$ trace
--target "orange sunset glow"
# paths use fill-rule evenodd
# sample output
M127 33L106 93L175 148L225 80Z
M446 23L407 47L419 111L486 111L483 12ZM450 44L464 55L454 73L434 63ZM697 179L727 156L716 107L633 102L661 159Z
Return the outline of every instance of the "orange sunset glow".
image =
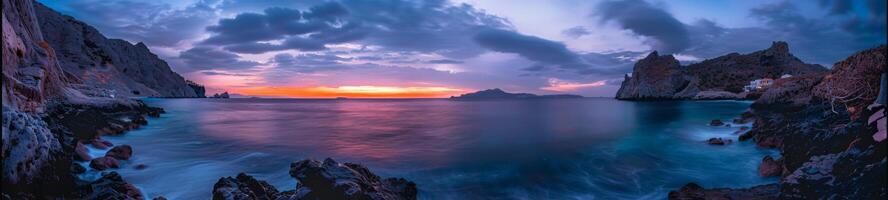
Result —
M255 87L231 90L231 92L249 96L276 97L301 98L335 98L339 97L358 98L443 98L460 94L468 90L443 87L405 87L383 86L341 86L337 87Z

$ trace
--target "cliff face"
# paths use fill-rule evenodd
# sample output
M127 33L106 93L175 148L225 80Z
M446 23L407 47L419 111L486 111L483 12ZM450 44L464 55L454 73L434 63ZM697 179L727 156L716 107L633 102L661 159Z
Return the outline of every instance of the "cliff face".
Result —
M686 66L680 66L672 56L659 56L655 52L636 64L631 77L626 77L621 88L615 98L626 100L662 99L691 99L746 98L742 88L753 80L764 78L776 79L785 74L796 76L807 74L825 72L825 68L819 65L806 64L791 54L787 42L774 42L770 48L746 54L733 53Z
M77 88L86 94L93 96L141 96L164 97L205 97L204 91L202 86L191 83L170 69L169 65L150 51L142 42L134 45L126 41L118 39L108 39L94 28L71 17L60 14L38 3L35 7L39 23L47 42L55 49L61 67Z
M58 184L74 183L72 178L63 174L54 172L67 171L71 161L65 159L60 138L51 132L47 125L36 113L45 111L47 101L52 100L65 99L69 94L61 71L58 66L53 50L44 40L33 8L31 0L3 0L2 19L3 34L2 39L3 43L2 124L2 179L3 191L16 191L30 193L56 194L60 189L56 190Z
M682 90L686 87L687 83L682 76L683 69L679 62L671 55L665 55L661 56L655 51L643 59L638 61L634 66L632 76L626 76L617 94L617 99L637 99L641 100L648 99L669 99L673 98L674 94Z

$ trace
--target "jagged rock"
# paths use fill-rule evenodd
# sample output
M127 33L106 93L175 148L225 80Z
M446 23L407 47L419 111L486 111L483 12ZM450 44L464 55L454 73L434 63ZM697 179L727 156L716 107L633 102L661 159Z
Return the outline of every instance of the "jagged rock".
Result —
M52 175L55 171L68 172L71 159L63 153L63 149L58 139L47 127L46 123L39 118L30 114L15 110L3 105L2 112L2 161L2 183L4 189L9 188L19 189L18 185L26 187L36 182L49 181L57 181L59 178ZM67 159L67 164L64 163Z
M678 61L671 55L659 55L658 52L654 51L634 65L632 76L627 75L616 95L617 99L637 99L641 100L648 99L672 99L674 94L682 90L687 86L687 82L682 76L683 69Z
M762 159L762 163L760 165L758 169L758 172L760 176L767 177L780 176L782 173L782 169L778 162L773 159L769 154Z
M230 94L229 96L228 92L224 92L220 94L218 93L213 95L209 98L230 98Z
M417 191L415 184L412 182L397 178L381 179L366 168L357 164L347 163L339 163L327 157L323 162L309 159L291 163L290 175L295 178L300 182L300 186L295 193L304 195L299 199L375 199L379 200L384 199L416 199Z
M238 174L236 178L228 177L223 177L214 185L213 194L213 200L257 200L264 199L291 200L306 199L310 200L319 199L347 199L356 200L360 199L387 200L416 199L417 191L416 185L412 182L402 178L394 178L382 179L369 171L370 170L358 164L346 163L339 163L329 158L321 162L309 159L291 163L290 175L299 181L298 187L294 190L280 192L265 181L258 180L243 173Z
M133 148L129 145L119 145L121 146L116 146L111 149L107 152L105 156L114 158L118 160L129 160L133 153Z
M66 131L70 131L76 139L89 141L98 148L105 146L109 147L114 145L105 144L103 145L95 143L102 141L97 138L104 134L116 134L147 123L144 119L143 115L147 115L163 112L161 108L150 107L139 101L132 101L125 104L115 103L107 105L75 104L61 104L51 106L49 115L46 119L48 122L58 124L65 127ZM115 129L121 129L116 131L111 131Z
M91 183L87 189L86 194L86 199L104 199L127 200L142 200L144 197L141 191L133 185L127 182L116 172L110 172L105 174L99 179Z
M104 156L106 157L101 157L93 159L90 163L89 166L94 169L100 170L104 170L110 168L119 168L120 165L117 159L110 157Z
M617 93L616 98L623 100L674 99L740 99L758 96L758 94L741 94L743 87L753 80L765 78L776 79L787 73L794 76L823 72L827 69L819 65L806 64L789 53L788 43L782 42L774 42L770 48L742 55L737 53L729 54L684 67L671 55L662 56L654 52L636 63L631 76L627 75Z
M181 76L170 69L169 65L154 54L142 43L132 44L122 39L108 39L93 27L68 16L63 15L43 5L38 3L35 8L40 27L49 46L55 49L61 68L72 77L77 77L77 82L85 86L77 88L84 93L93 96L118 97L137 96L170 97L204 97L204 90L202 86L187 81Z
M258 180L251 176L247 175L244 173L239 173L236 178L228 177L223 177L214 185L213 192L213 200L271 200L278 199L279 194L278 190L271 185L264 181Z
M734 199L755 200L763 200L778 199L778 196L780 189L779 185L775 184L763 185L745 189L731 189L725 188L705 189L694 183L690 183L675 191L670 191L668 195L668 199L673 200L730 200Z
M90 144L94 147L98 149L106 149L115 145L109 141L107 141L100 138L95 138L90 141Z

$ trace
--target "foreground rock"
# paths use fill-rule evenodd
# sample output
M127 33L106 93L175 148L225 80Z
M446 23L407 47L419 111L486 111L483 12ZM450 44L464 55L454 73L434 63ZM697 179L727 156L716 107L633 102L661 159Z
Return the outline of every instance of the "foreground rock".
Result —
M660 55L655 51L636 63L631 76L626 75L622 84L616 95L616 99L627 100L693 99L734 99L755 98L757 92L747 93L742 89L751 81L764 78L777 79L786 74L794 76L823 72L827 69L819 65L806 64L791 54L787 42L775 42L767 49L746 54L733 53L694 64L683 66L671 55Z
M221 178L215 185L213 191L213 199L239 200L246 199L363 199L383 200L415 199L418 191L414 183L402 178L394 178L382 179L361 165L349 163L339 163L329 158L322 162L309 159L291 163L290 175L299 181L299 186L294 190L280 192L269 184L242 173L235 178L229 177Z
M105 174L99 179L91 183L84 192L86 193L85 199L104 199L127 200L142 200L144 197L141 191L133 185L127 182L116 172L111 172Z

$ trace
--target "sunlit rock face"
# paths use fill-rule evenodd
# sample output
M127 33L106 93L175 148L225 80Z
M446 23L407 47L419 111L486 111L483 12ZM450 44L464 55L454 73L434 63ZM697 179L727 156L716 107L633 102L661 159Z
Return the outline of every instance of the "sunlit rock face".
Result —
M790 75L795 76L823 72L827 70L820 65L806 64L791 54L787 42L774 42L770 48L746 54L733 53L686 66L681 66L677 60L671 55L660 56L655 52L636 63L631 76L627 75L621 87L616 96L617 99L630 100L669 99L742 99L747 97L742 88L753 80L766 78L777 79L784 75Z
M71 17L62 15L38 3L35 7L40 26L49 45L55 49L61 67L78 89L91 96L105 96L109 97L124 96L183 97L204 97L204 87L188 81L178 74L172 71L167 63L151 52L144 43L138 43L134 45L124 40L107 38L94 28Z

